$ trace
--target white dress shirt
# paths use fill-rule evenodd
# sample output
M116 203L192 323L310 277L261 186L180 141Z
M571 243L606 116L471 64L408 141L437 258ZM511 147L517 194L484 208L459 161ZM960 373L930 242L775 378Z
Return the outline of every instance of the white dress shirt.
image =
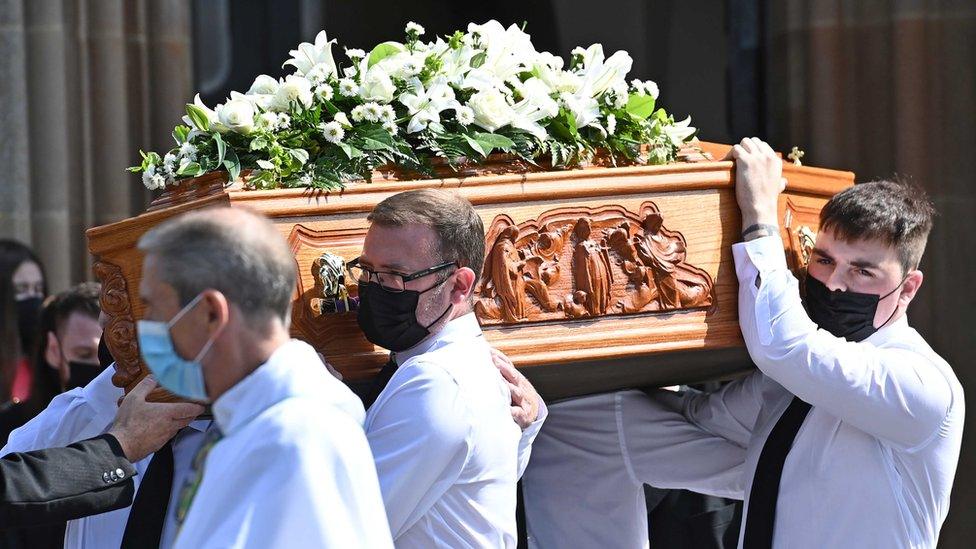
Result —
M11 434L0 455L17 452L64 446L105 433L114 420L123 390L110 383L115 368L110 366L85 387L72 389L55 397L44 411ZM65 533L65 549L97 549L120 546L131 508L131 506L117 510L69 521ZM173 441L174 480L159 546L164 549L171 547L177 531L175 511L180 489L189 472L192 459L203 441L205 433L212 423L208 420L197 420L179 432ZM153 455L133 464L138 473L133 481L137 491Z
M312 347L295 339L279 347L265 363L213 402L214 419L223 435L205 457L202 481L175 542L176 549L223 548L384 548L392 545L371 453L362 426L364 412L360 400L328 372Z
M819 329L808 317L800 301L797 281L787 268L781 240L775 235L732 246L739 283L739 322L751 357L761 371L714 394L688 400L687 416L708 431L748 445L744 484L746 497L744 515L748 513L748 495L755 467L767 436L794 395L813 405L790 450L782 473L773 538L774 547L934 548L949 505L949 496L959 456L964 416L963 390L951 368L903 318L881 329L863 342L849 342Z
M519 457L528 458L527 448L542 422L529 429L526 445L520 446L521 431L511 418L509 389L492 362L490 350L473 313L451 320L444 328L410 350L395 354L399 367L368 412L365 427L373 453L393 538L398 548L465 547L516 547L515 507Z
M935 548L940 527L947 514L950 491L959 455L964 415L963 391L951 369L902 318L859 343L847 342L817 328L803 310L795 277L787 270L781 239L769 236L732 247L739 280L739 320L749 352L761 371L733 382L713 394L657 392L652 397L635 390L572 399L550 405L550 415L536 441L523 486L530 547L648 547L648 535L642 483L664 488L687 488L704 493L743 499L749 492L758 457L774 424L795 395L813 406L798 433L782 473L772 545L779 548Z

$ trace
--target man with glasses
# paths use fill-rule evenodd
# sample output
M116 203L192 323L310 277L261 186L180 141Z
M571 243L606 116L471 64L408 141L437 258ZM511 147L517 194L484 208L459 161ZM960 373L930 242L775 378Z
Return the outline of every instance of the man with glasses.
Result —
M529 447L546 413L523 433L512 419L510 390L492 362L490 347L484 338L472 308L472 296L485 261L483 223L468 201L450 192L426 189L393 195L377 205L367 219L371 224L366 236L362 256L349 263L349 271L359 285L358 323L370 342L391 351L390 360L381 371L371 393L364 398L367 409L365 429L372 450L394 542L397 547L516 547L516 482L527 459Z

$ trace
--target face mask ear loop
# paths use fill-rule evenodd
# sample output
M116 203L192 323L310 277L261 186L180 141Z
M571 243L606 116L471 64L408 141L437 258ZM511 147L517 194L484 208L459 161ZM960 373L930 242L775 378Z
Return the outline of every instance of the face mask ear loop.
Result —
M167 323L167 328L170 328L177 322L190 310L203 298L203 294L201 293L194 298L185 306L171 319Z
M907 279L908 276L907 273L900 283L892 290L880 298L879 301L884 299L891 295L901 288ZM897 305L896 307L886 321L882 325L877 328L879 330L888 324L894 316L898 309Z

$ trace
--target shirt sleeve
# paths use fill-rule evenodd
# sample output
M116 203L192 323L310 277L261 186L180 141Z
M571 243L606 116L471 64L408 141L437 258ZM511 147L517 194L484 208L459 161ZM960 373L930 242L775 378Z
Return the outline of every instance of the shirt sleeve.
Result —
M472 423L455 382L447 372L436 366L415 363L402 366L396 380L397 385L388 389L373 406L375 410L367 428L367 437L374 459L391 531L394 541L420 519L459 477L470 450L470 427Z
M528 464L531 454L532 444L540 431L544 422L548 415L548 409L543 399L540 396L538 414L536 420L523 431L518 446L518 477L520 480Z
M83 388L76 388L56 396L42 412L25 424L11 433L5 446L0 451L0 456L13 452L21 452L53 447L66 446L72 443L99 435L106 431L114 420L118 407L118 401L124 394L122 389L114 386L111 380L115 370L113 365L106 368L91 382Z
M867 342L849 342L817 328L803 309L796 280L787 268L781 241L778 237L766 237L732 246L739 283L739 322L749 353L761 371L795 395L812 405L828 411L844 421L872 435L909 449L925 444L934 436L948 413L952 398L950 383L927 356L904 346L879 348Z
M763 401L762 389L763 383L763 374L759 371L726 384L716 391L709 393L692 390L684 391L682 406L685 417L690 421L707 432L725 439L743 448L747 448L760 412Z

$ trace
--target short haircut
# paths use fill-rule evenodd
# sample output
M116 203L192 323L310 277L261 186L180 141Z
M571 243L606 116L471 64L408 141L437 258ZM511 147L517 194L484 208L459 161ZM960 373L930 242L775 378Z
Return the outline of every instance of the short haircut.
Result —
M476 276L475 284L482 273L485 250L485 239L483 222L472 206L470 202L456 193L437 189L422 189L398 193L380 202L367 217L368 221L385 226L400 226L415 224L429 227L436 233L438 249L434 251L446 262L455 261L459 267L467 267L473 270Z
M904 274L918 268L932 226L935 210L926 193L919 186L908 181L899 179L875 181L856 185L837 194L825 205L820 214L820 230L831 230L838 239L846 241L863 240L874 240L896 248Z
M49 298L45 303L42 315L42 324L44 333L52 331L60 338L63 329L69 317L75 313L83 314L97 320L100 312L99 298L101 289L100 284L92 282L85 282L76 285Z
M274 315L282 320L287 328L290 318L291 298L296 285L296 269L294 257L285 240L266 217L237 208L210 208L181 215L150 230L139 241L138 248L147 255L153 255L158 262L160 279L174 288L182 306L205 290L212 289L219 291L262 331Z

